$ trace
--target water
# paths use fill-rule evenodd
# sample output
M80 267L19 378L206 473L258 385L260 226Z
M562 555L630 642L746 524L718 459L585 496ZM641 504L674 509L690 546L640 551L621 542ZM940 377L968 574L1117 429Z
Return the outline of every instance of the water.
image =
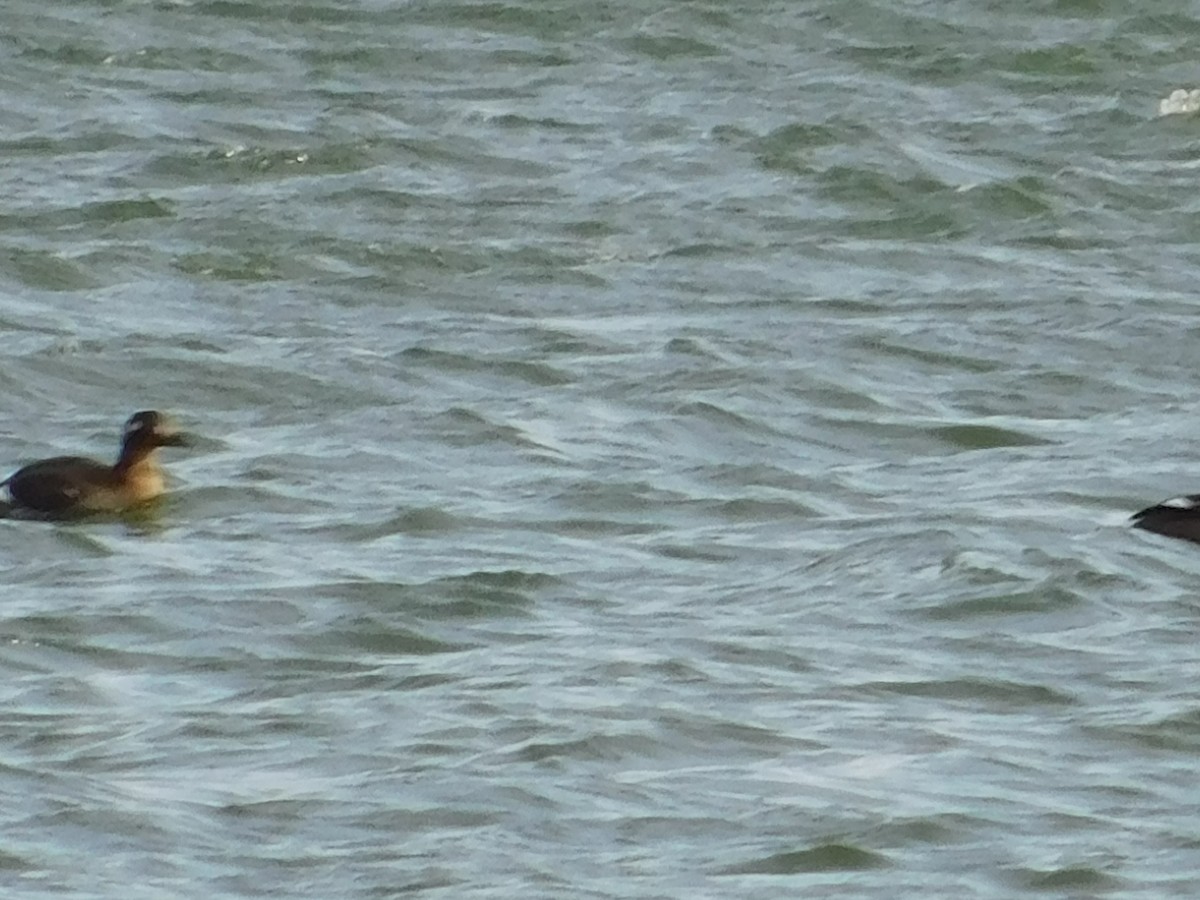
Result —
M1190 5L755 4L240 2L15 2L6 6L0 177L0 381L7 399L0 444L11 466L57 452L111 455L124 417L143 407L173 410L200 439L167 459L176 488L159 510L122 520L1 524L5 591L0 613L0 885L19 897L840 897L1193 896L1200 888L1195 755L1199 748L1197 548L1127 529L1126 516L1150 502L1200 488L1194 464L1200 119L1157 113L1172 91L1200 87L1194 52L1200 21Z

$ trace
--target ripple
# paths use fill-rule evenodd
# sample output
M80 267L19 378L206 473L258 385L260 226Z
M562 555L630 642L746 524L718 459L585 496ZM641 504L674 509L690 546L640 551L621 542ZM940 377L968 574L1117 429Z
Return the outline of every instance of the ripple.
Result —
M765 875L792 875L808 873L860 871L890 867L892 863L887 856L860 847L838 843L830 843L800 850L777 853L720 870L719 874L728 875L750 874Z
M443 424L442 440L451 446L462 447L472 447L496 443L524 449L533 449L554 454L556 450L533 439L520 428L505 424L495 424L482 414L464 407L453 407L444 412L438 417Z
M1054 613L1079 606L1084 602L1075 593L1061 588L1049 587L1039 587L1033 590L1010 593L1002 593L936 604L922 610L922 615L933 621L959 622L1003 616Z
M1072 706L1078 701L1068 694L1049 686L1016 682L1001 679L968 677L954 679L901 682L876 682L860 685L858 690L879 691L917 697L928 697L956 701L978 701L1015 707L1038 706Z
M679 57L690 58L705 58L723 55L724 51L715 45L686 36L641 34L625 42L630 50L657 60L667 60Z
M1016 446L1033 446L1051 444L1051 441L1020 431L993 426L973 424L962 424L930 428L930 434L962 450L975 450Z
M375 524L337 526L330 530L333 534L339 534L350 540L359 541L371 541L399 534L412 535L437 535L461 529L468 521L439 508L410 508Z
M49 291L75 291L95 288L100 285L87 266L78 264L57 254L38 250L28 250L11 247L0 247L0 261L9 275L27 287Z
M573 379L565 373L549 365L531 363L517 360L491 359L451 352L414 347L401 352L401 357L406 361L427 367L434 371L455 372L482 372L514 378L536 386L557 386L570 383Z
M368 580L337 582L307 586L300 591L333 598L377 614L394 612L426 617L437 620L486 616L526 615L541 594L563 588L560 580L544 573L509 570L505 571L479 571L437 578L429 581L408 583ZM280 589L281 595L294 596L298 589Z
M1101 870L1088 866L1068 866L1049 870L1023 869L1014 870L1011 874L1015 885L1025 890L1057 893L1068 892L1104 893L1130 887L1125 880L1116 878Z
M1136 724L1108 723L1102 728L1094 729L1098 737L1128 741L1147 749L1194 753L1200 746L1200 709L1188 709L1150 722Z

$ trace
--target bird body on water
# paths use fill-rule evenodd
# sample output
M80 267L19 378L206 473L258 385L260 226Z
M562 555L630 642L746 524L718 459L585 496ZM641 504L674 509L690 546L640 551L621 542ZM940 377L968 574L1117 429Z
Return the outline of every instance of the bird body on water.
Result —
M186 440L169 417L156 411L143 411L134 414L125 425L120 453L116 462L111 466L85 457L65 456L36 461L20 469L0 484L7 488L10 500L0 512L62 517L101 512L118 512L149 502L165 491L165 479L155 452L162 446L185 446Z
M1132 522L1136 527L1167 536L1200 543L1200 495L1191 495L1164 501L1154 506L1141 510L1132 517Z

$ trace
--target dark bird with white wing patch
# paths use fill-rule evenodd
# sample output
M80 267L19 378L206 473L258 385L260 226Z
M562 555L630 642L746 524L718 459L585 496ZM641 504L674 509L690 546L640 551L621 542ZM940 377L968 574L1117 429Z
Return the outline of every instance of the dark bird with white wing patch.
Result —
M1191 495L1168 500L1140 511L1131 518L1136 527L1167 536L1200 543L1200 495Z

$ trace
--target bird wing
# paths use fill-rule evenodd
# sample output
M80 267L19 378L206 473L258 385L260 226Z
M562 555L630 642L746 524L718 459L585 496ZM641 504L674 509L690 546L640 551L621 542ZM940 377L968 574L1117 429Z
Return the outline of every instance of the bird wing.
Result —
M18 505L46 513L61 513L77 508L80 498L89 486L103 484L111 472L110 468L92 460L80 457L58 457L34 463L21 469L8 478L5 483L12 498Z

